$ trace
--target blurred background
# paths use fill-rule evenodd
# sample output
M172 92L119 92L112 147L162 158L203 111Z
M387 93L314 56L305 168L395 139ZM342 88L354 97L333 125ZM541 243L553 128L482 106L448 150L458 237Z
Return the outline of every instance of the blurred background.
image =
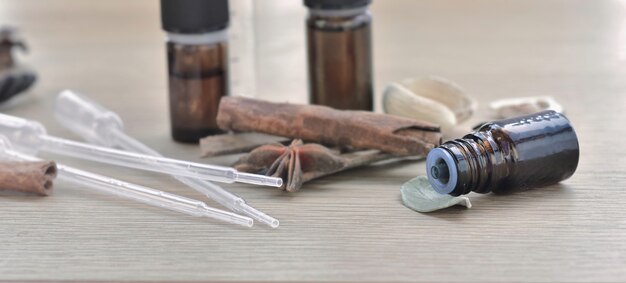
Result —
M386 0L373 2L371 9L374 19L373 26L376 94L380 93L386 83L408 77L438 75L449 78L486 99L515 94L566 93L583 91L571 75L586 72L590 75L614 77L615 68L625 59L626 26L623 1L540 1L487 1ZM18 27L31 46L28 59L41 72L41 80L33 91L39 96L46 96L55 90L70 87L89 92L94 89L108 93L126 93L128 98L146 99L145 103L156 106L154 110L165 110L166 86L164 35L160 25L158 0L119 1L36 1L2 0L0 4L1 23ZM271 1L254 1L255 16L254 26L257 60L258 96L273 100L306 102L306 53L304 26L307 11L300 1L275 0ZM139 93L151 93L145 97ZM378 98L375 105L380 109ZM564 69L570 72L557 72Z
M620 143L626 114L626 1L610 0L372 0L375 110L381 112L381 93L386 84L407 78L435 75L455 81L479 102L478 110L465 127L490 119L485 110L488 102L507 97L550 95L561 103L577 131L582 155L577 173L566 184L549 190L536 190L509 198L479 196L470 215L460 210L422 217L400 205L398 185L425 171L423 162L393 167L356 170L318 182L295 197L272 190L254 190L237 184L227 187L281 220L281 228L274 231L260 229L241 231L147 210L142 212L71 187L58 190L46 206L46 223L36 226L46 233L28 233L27 228L42 215L38 203L11 199L16 219L3 218L0 235L6 249L0 256L0 274L9 278L104 279L182 279L349 280L409 281L417 279L451 281L527 281L605 279L625 278L623 187L626 156ZM29 46L29 52L18 57L38 72L39 81L23 96L0 106L0 112L42 121L53 135L77 139L54 121L52 107L58 92L69 87L86 94L124 117L126 132L167 156L200 162L198 146L172 142L170 135L165 39L160 20L158 0L48 0L44 1L0 0L0 24L17 27ZM251 24L243 31L253 34L256 98L303 103L308 102L305 30L306 7L298 0L254 0ZM81 161L70 161L112 176L119 174L130 180L192 197L200 197L164 176L136 174L120 168L97 167ZM227 166L233 159L217 158L209 162ZM73 205L90 207L86 212L76 212ZM134 235L150 236L145 242ZM81 245L95 250L75 249ZM337 191L348 197L337 198Z

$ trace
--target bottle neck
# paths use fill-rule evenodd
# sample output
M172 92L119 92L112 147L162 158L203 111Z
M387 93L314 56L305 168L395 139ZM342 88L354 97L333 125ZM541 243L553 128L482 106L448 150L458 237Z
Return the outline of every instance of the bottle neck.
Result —
M368 10L368 6L359 7L347 9L309 9L309 14L311 17L338 18L344 18L353 17L362 14L366 13Z
M226 28L221 30L211 32L194 34L187 34L166 32L167 41L174 42L179 44L192 45L209 45L227 41L228 37Z
M470 134L461 139L452 140L443 144L429 153L427 161L427 172L432 185L437 192L456 196L466 194L470 192L487 193L503 178L508 175L508 166L507 162L509 159L489 131L481 131Z
M309 15L307 19L307 24L310 29L332 32L341 32L370 26L371 20L371 16L368 10L367 7L363 7L353 9L333 10L326 10L310 9Z

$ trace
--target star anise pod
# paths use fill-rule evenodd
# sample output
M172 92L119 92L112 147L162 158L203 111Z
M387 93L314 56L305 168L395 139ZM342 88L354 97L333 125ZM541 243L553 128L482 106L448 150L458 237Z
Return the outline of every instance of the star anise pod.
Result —
M241 158L234 166L237 170L251 173L264 174L268 176L281 177L285 181L282 189L290 192L294 192L300 189L302 184L313 179L341 171L358 166L389 158L392 156L378 151L368 151L363 154L342 154L336 150L332 150L319 144L311 143L305 144L302 140L296 139L288 146L280 144L270 144L261 146L255 149L247 155Z

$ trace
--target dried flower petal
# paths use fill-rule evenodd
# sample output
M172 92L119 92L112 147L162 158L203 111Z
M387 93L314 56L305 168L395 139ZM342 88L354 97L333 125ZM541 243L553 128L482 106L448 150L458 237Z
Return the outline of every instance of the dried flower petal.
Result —
M471 204L468 197L462 196L456 197L449 195L445 195L437 193L430 184L426 176L419 176L411 180L401 186L401 194L404 205L418 212L430 212L442 209L456 205L462 205L471 208Z

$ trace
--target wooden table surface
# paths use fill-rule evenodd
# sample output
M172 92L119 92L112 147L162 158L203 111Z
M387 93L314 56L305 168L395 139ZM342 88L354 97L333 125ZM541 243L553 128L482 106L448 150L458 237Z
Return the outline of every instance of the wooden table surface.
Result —
M623 144L626 134L626 1L540 0L529 1L377 0L373 6L377 107L380 111L380 93L386 83L408 77L438 75L456 81L481 103L478 112L465 127L490 118L485 111L488 102L503 97L551 95L562 103L578 134L582 153L577 173L561 184L507 196L470 194L474 207L470 209L457 207L430 214L415 213L401 205L399 185L415 176L424 174L424 162L408 162L357 169L307 184L299 193L287 194L276 189L237 185L223 186L244 198L252 205L280 219L281 225L276 231L262 225L247 229L153 208L58 181L54 195L44 198L11 194L0 196L0 279L25 280L118 280L353 281L437 281L474 282L497 281L626 281L626 148ZM169 136L164 48L157 1L1 0L0 9L1 23L19 26L32 50L23 60L38 70L41 80L24 97L1 107L0 111L42 121L53 135L77 138L54 121L52 110L54 98L61 89L72 88L88 95L122 115L129 133L170 157L228 165L237 157L199 159L199 147L174 143ZM259 98L277 101L305 102L307 98L303 20L306 13L299 0L258 1ZM201 195L165 176L45 154L45 158L197 199L204 199Z

